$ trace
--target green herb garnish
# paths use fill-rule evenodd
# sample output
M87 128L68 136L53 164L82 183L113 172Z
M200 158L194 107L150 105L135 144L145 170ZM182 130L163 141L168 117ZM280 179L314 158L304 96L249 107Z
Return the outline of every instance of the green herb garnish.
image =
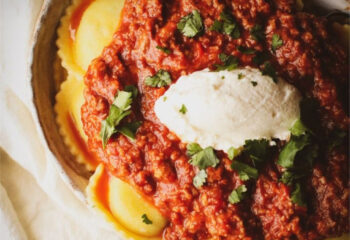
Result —
M251 83L254 87L257 86L258 83L255 81L251 81Z
M276 71L272 65L269 61L266 61L264 64L264 69L263 67L262 74L265 75L270 76L275 83L277 83L277 76Z
M250 179L250 178L257 179L258 177L258 171L257 169L252 167L247 164L240 162L236 160L232 162L231 167L234 170L239 174L240 178L242 181L246 181Z
M203 149L200 151L191 156L191 158L189 161L189 163L193 165L198 167L200 170L205 169L209 167L216 167L219 162L219 160L216 155L215 156L214 150L212 147L208 147L204 149ZM187 152L188 152L194 153L193 148L190 152L189 148L187 148Z
M183 114L186 114L187 110L186 106L183 104L182 105L179 111L179 112Z
M238 79L240 80L244 78L244 74L240 73L238 75Z
M239 51L244 54L254 54L255 52L255 50L254 49L246 48L242 46L238 46L237 49Z
M121 126L118 130L118 132L119 132L130 139L130 140L134 140L135 138L136 133L137 129L141 126L142 122L138 121L134 121L134 122L127 123Z
M238 66L238 59L235 57L231 55L227 55L223 53L221 53L220 55L219 53L219 58L223 64L221 65L217 64L213 65L216 67L215 71L227 70L229 71L237 68Z
M163 52L167 54L171 54L172 51L168 48L164 47L158 45L157 47L156 45L156 48Z
M290 168L294 166L294 162L296 154L302 150L308 145L310 144L310 139L308 135L303 135L299 136L292 136L290 141L285 145L279 155L279 157L277 163L281 166L286 168Z
M181 19L179 23L177 25L178 30L185 36L190 37L194 37L201 33L204 29L204 28L200 14L198 10L194 10L194 11Z
M206 183L207 175L206 170L203 169L199 171L193 179L193 185L197 188L199 188L204 185L205 181Z
M293 125L291 129L290 130L292 134L292 135L296 136L300 136L305 134L308 129L301 121L299 118Z
M171 81L171 77L169 73L169 72L166 71L161 69L155 75L147 77L145 80L145 84L148 86L155 87L162 87L170 85L172 80Z
M274 52L283 45L283 41L278 34L273 34L272 39L271 48L273 52Z
M250 30L250 33L253 39L257 41L262 41L265 37L263 29L261 25L257 24Z
M144 223L148 225L154 223L146 216L148 215L144 214L141 216L143 223Z
M245 195L244 193L247 192L247 189L245 185L242 185L232 191L231 194L230 194L228 199L229 203L233 204L238 203L242 200L244 199Z
M258 140L246 140L245 143L244 147L244 151L251 159L254 165L255 166L256 166L263 162L268 158L269 154L269 141L265 139L262 139Z
M227 152L228 156L229 159L232 160L237 156L239 155L241 151L239 149L232 147L230 147Z
M199 152L203 150L200 146L199 144L195 143L191 143L187 145L187 150L186 154L189 156L192 156Z
M304 202L301 190L301 187L299 183L297 183L294 190L291 194L291 201L299 206L306 206L306 203Z
M131 109L130 111L132 101L132 97L133 93L132 92L122 91L118 91L117 95L112 105L110 106L109 113L106 119L102 121L100 135L102 139L103 148L105 147L108 141L112 135L118 131L117 127L121 121L123 119L127 116L131 114Z
M220 22L219 20L215 20L213 24L210 28L210 30L219 32L230 36L235 39L239 38L240 36L240 32L237 24L232 15L232 14L227 11L223 11L220 15Z

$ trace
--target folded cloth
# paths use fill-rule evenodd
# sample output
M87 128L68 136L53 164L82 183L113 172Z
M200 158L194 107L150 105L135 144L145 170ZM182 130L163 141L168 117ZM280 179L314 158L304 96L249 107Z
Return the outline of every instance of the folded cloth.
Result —
M31 50L31 39L34 25L42 4L42 0L13 0L9 1L1 1L0 8L0 119L0 147L15 161L32 175L40 188L34 187L29 188L22 174L18 174L4 167L4 162L0 161L0 169L1 179L19 179L8 186L3 183L8 195L1 187L0 216L0 239L26 239L26 233L29 239L48 239L52 240L59 239L81 239L76 234L81 233L88 233L79 235L84 239L119 239L113 229L87 208L86 204L76 197L60 176L54 157L48 148L40 128L32 99L32 93L28 60L28 56ZM16 208L11 207L12 196L20 196L22 205L13 204ZM50 210L47 204L32 205L33 201L43 203L47 201L51 201ZM63 233L53 233L44 229L62 229ZM23 224L23 221L35 222L35 225ZM39 189L36 195L32 197L33 189ZM17 218L17 216L25 216L25 219ZM31 207L36 209L27 210ZM66 216L59 218L55 216ZM42 195L42 190L46 193ZM52 225L58 226L53 228Z

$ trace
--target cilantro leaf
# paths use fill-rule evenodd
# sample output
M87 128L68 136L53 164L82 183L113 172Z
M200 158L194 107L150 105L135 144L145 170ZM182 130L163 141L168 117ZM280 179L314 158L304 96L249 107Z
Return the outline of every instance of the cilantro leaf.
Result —
M292 135L296 136L300 136L305 134L308 130L304 124L302 123L300 119L298 119L293 125L291 129L290 130Z
M113 105L114 105L120 109L122 111L129 110L131 108L132 98L132 92L123 91L119 91L116 98L114 100Z
M271 47L273 52L274 52L283 45L283 41L278 34L273 34L272 39Z
M232 15L232 14L225 10L221 12L220 17L220 22L219 20L215 20L213 24L210 28L210 30L219 32L230 36L234 39L236 39L240 37L240 31L237 24Z
M262 74L265 75L270 76L275 83L277 83L277 76L276 71L272 65L269 61L266 61L264 64L264 69L263 67Z
M214 31L220 32L222 31L223 23L222 21L216 20L215 20L213 24L209 29L209 30Z
M118 91L117 95L112 105L110 106L109 113L106 119L102 121L101 126L100 136L102 139L103 148L105 147L109 139L113 134L117 132L117 127L121 121L123 119L127 116L131 114L131 109L130 111L132 100L132 95L134 95L130 92L122 91Z
M144 214L141 216L143 223L144 223L148 225L153 223L148 217L146 214Z
M265 139L261 139L259 140L246 140L245 143L244 148L244 152L249 155L249 156L252 160L254 165L255 166L264 161L265 161L269 154L269 141Z
M239 175L241 180L244 181L251 179L249 178L257 179L258 177L258 171L257 169L252 167L247 164L237 161L233 161L231 165L231 168L236 171L237 171Z
M227 55L223 53L221 53L220 55L219 53L219 58L222 62L224 64L220 65L219 64L213 65L216 67L215 71L227 70L229 71L237 68L238 66L238 59L236 57L229 55Z
M239 155L241 151L240 150L233 147L230 147L227 152L228 156L229 159L232 160L237 156Z
M254 54L255 52L255 50L254 49L246 48L242 46L238 46L237 49L239 51L244 54L249 54L247 55Z
M294 190L291 194L291 201L299 206L306 206L306 203L304 202L301 190L301 187L299 183L297 183Z
M158 45L157 47L156 45L156 48L163 52L167 54L171 54L172 52L169 48L163 47Z
M133 140L135 139L135 135L138 128L141 126L142 122L138 121L134 121L123 125L117 130L119 132L130 139Z
M215 156L214 150L212 147L208 147L193 155L189 161L189 163L193 165L198 167L200 170L205 169L208 167L216 167L219 162L219 160L216 155Z
M126 86L125 86L124 90L128 92L131 92L132 93L132 97L135 98L137 97L138 93L138 88L136 86L132 85L128 85Z
M308 135L302 135L300 136L292 136L290 141L285 145L279 155L279 157L277 163L281 166L286 168L290 168L293 167L296 154L302 150L309 144L310 144L310 139Z
M189 143L191 144L187 144L187 150L186 154L189 156L192 156L199 152L203 150L200 146L199 144L195 143Z
M198 10L194 10L194 11L181 19L179 23L177 25L178 30L185 36L190 37L194 37L201 33L204 29L204 28L200 14Z
M197 188L199 188L203 186L206 181L207 177L207 175L206 171L202 169L202 170L199 171L193 179L193 185Z
M234 204L239 202L244 199L245 195L244 193L247 192L247 189L245 185L242 185L232 191L231 194L230 194L228 199L229 203Z
M257 24L250 30L251 37L255 40L258 41L262 41L264 38L265 37L263 29L261 25Z
M301 173L288 170L284 172L283 172L282 176L280 180L285 184L289 186L291 186L293 183L295 181L306 176L305 173Z
M251 81L251 83L254 87L257 86L258 83L255 81Z
M169 73L169 72L166 71L161 69L161 70L158 71L154 76L150 76L145 79L145 83L147 86L156 87L162 87L170 85L172 80L171 81L171 77Z
M179 112L183 114L186 114L187 110L186 106L183 104L182 105L179 111Z

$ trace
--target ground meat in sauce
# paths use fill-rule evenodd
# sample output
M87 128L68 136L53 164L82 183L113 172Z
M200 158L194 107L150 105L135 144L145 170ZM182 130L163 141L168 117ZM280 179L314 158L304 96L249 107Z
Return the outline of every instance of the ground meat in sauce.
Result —
M257 67L252 60L254 56L240 53L236 46L243 46L268 53L268 57L279 74L299 89L303 95L317 99L320 105L320 138L327 138L327 133L334 128L349 129L349 120L347 110L348 84L348 68L347 55L330 32L330 24L324 19L305 13L295 13L295 0L225 0L180 0L176 1L146 0L126 0L120 29L116 33L112 42L90 66L85 78L85 102L82 108L82 118L90 149L96 153L114 175L132 184L170 220L163 234L163 239L323 239L329 236L337 236L349 231L349 215L348 210L349 194L347 142L333 150L321 154L304 185L308 201L308 208L298 206L290 201L291 188L278 181L282 172L275 162L281 147L275 148L275 155L261 168L258 180L248 183L248 197L238 204L229 204L227 200L231 191L243 183L236 172L230 168L231 162L223 152L216 152L221 160L216 168L209 167L207 184L197 190L191 182L198 169L189 164L185 145L163 125L158 121L153 110L154 103L167 89L144 86L144 79L162 69L169 71L174 81L180 76L221 63L218 57L221 52L238 57L240 65ZM144 121L137 133L135 142L130 141L122 135L113 136L104 150L99 136L102 120L106 118L117 90L129 84L137 85L140 93L130 118ZM206 30L203 35L193 38L184 37L177 29L176 25L181 18L196 9L200 11ZM241 34L238 40L208 29L219 16L223 9L229 10L238 22ZM256 24L262 25L266 35L266 40L259 42L251 37L250 30ZM284 44L274 53L271 49L271 40L274 33L279 34ZM172 50L169 56L155 47L164 46Z

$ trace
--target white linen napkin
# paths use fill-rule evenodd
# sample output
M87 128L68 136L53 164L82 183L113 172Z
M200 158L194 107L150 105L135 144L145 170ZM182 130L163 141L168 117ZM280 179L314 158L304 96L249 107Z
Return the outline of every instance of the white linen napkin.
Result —
M17 170L9 171L16 168L6 167L4 154L1 154L0 169L0 239L28 239L48 239L52 240L71 239L119 239L117 234L112 230L110 226L89 210L84 203L79 200L61 178L55 164L54 157L48 148L39 126L32 100L32 92L30 84L28 57L30 50L32 32L42 4L42 0L0 0L0 7L0 147L6 151L8 155L31 174L35 180L33 184L29 184L29 177L25 178L23 173L19 174ZM21 196L21 204L13 204L16 208L11 206L12 196ZM8 180L14 178L13 184L5 185ZM35 192L35 196L31 195Z

